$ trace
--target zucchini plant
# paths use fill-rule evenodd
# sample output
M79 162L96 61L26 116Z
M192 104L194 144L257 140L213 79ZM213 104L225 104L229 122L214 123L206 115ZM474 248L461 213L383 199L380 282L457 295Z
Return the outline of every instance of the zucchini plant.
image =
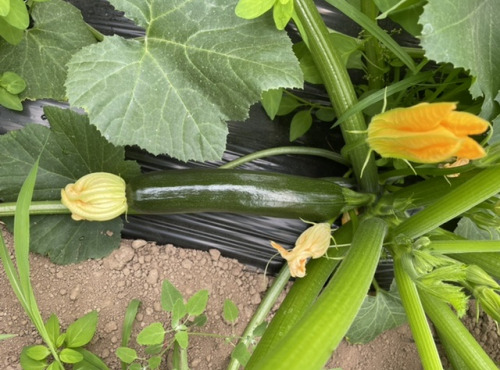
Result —
M334 223L340 225L330 239L313 227L301 235L292 251L271 242L287 261L244 334L228 367L321 369L344 336L353 339L359 311L369 312L372 297L366 295L372 282L378 297L385 294L373 276L381 256L393 262L398 304L409 322L424 369L443 368L427 318L431 320L455 368L492 369L497 367L460 322L472 296L483 310L495 320L500 319L500 271L500 146L497 99L500 90L499 53L491 46L499 43L500 25L489 18L500 11L497 2L463 1L451 11L443 1L361 1L326 0L329 4L359 25L363 30L358 39L329 30L313 0L194 0L180 7L158 0L109 1L144 29L144 37L133 39L105 36L85 24L76 9L58 0L27 2L32 24L17 45L0 43L0 73L11 71L26 81L26 88L18 91L20 99L67 98L72 106L84 108L85 114L49 107L44 110L52 128L33 126L0 137L0 199L0 215L8 224L17 207L14 201L28 172L40 156L38 176L30 211L32 215L32 251L50 255L43 230L58 225L61 236L50 248L71 244L73 235L93 236L94 246L79 243L74 249L57 252L61 263L105 256L117 245L123 215L144 214L223 212L301 219L320 223L323 232ZM290 117L290 137L294 139L310 130L313 114L342 135L342 150L285 147L250 154L218 169L141 172L137 163L124 159L124 145L138 145L154 154L166 153L180 160L220 160L228 128L223 121L245 119L250 105L260 99L268 115ZM262 156L299 153L329 158L348 167L342 178L311 178L233 168ZM64 44L67 38L78 38L57 55L59 62L51 72L43 62L46 51L21 64L19 57L33 54L33 40L45 45ZM401 47L377 22L387 16L421 41L421 48ZM254 350L251 340L291 275L298 278ZM322 103L304 98L295 90L305 81L322 87L329 100ZM301 38L293 47L283 28L293 24ZM50 17L68 31L46 39L54 24L44 22ZM365 79L354 83L349 71L360 69ZM51 80L39 86L32 71ZM465 34L471 45L465 50L458 35Z

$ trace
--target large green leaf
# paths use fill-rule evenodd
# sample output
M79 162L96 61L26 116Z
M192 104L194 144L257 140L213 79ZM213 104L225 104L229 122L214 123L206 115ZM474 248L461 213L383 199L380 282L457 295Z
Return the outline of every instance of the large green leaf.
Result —
M46 200L59 199L61 188L88 173L103 171L118 174L126 179L139 174L139 166L134 162L124 160L124 149L115 147L104 139L95 128L88 123L87 117L70 110L65 110L53 107L45 107L45 113L51 125L51 129L38 125L31 125L19 131L13 131L0 137L0 198L4 201L14 201L24 179L38 156L42 152L34 196L34 200ZM50 257L54 262L62 264L73 263L90 258L101 258L119 246L122 223L120 218L105 222L73 221L69 215L53 216L37 216L31 218L31 250Z
M52 0L45 2L35 3L31 15L35 25L24 32L24 37L18 45L12 45L0 38L0 72L9 71L16 72L27 81L27 87L21 95L23 99L36 99L49 98L64 101L66 97L64 85L67 71L66 64L72 55L82 47L97 42L83 20L80 11L73 6L61 0Z
M406 315L395 285L393 282L389 291L380 289L375 296L367 296L355 320L349 330L346 336L350 343L361 344L367 343L374 339L380 334L387 330L394 328L406 322Z
M444 0L429 0L420 19L419 23L423 26L421 41L427 57L438 62L450 62L456 67L462 67L467 70L477 79L471 90L473 96L485 95L485 102L483 108L483 115L490 116L493 111L493 102L500 89L500 23L497 18L500 13L500 2L496 0L470 0L466 1Z
M239 19L234 13L235 1L220 0L165 1L161 0L111 0L112 4L147 30L145 39L127 40L116 36L107 38L101 43L84 48L72 58L68 66L67 93L71 104L82 107L88 112L90 119L111 142L121 145L136 144L153 153L165 153L182 160L200 160L219 159L224 151L227 132L225 121L246 119L251 104L259 100L262 92L277 87L302 87L302 74L286 34L276 30L272 18L267 16L252 20Z

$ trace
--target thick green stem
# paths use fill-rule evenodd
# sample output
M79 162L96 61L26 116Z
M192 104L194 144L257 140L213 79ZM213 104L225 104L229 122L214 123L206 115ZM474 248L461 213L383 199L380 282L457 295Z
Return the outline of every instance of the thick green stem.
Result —
M311 147L299 147L287 146L285 147L269 148L249 154L218 167L222 169L232 169L254 160L267 157L281 155L288 155L292 154L297 155L311 155L325 158L334 161L343 165L349 165L349 163L339 154L329 150Z
M241 341L248 347L250 343L255 328L263 322L267 317L274 304L285 287L290 278L290 272L288 266L284 265L260 304L257 310L247 325L244 332L243 332ZM232 358L226 370L237 370L240 368L240 364L238 360Z
M428 248L433 251L442 254L476 253L495 252L500 252L500 240L433 240Z
M29 209L29 214L32 215L59 214L68 214L72 212L66 207L58 200L52 201L35 201L31 202ZM7 217L14 216L16 208L16 202L7 202L5 203L0 203L0 217Z
M369 218L362 221L354 235L351 246L337 271L315 303L281 341L264 357L260 359L253 367L247 366L247 369L272 370L278 369L301 370L306 369L313 370L322 368L342 339L353 321L365 297L373 278L380 255L387 228L386 222L377 218Z
M313 0L295 0L295 15L306 40L314 61L320 72L337 117L341 116L345 111L357 102L356 96L353 85L340 57L331 43L328 30L319 13ZM354 173L362 190L374 193L378 192L378 175L373 155L369 155L369 148L365 142L366 136L364 132L367 127L361 112L358 112L347 119L340 125L345 142L351 148L348 154L352 164ZM369 156L368 162L363 172L363 166Z
M394 260L394 270L396 282L409 323L424 369L442 369L442 366L437 349L420 300L416 286L409 275L404 268L402 259L405 256L396 256Z
M434 297L424 292L419 292L425 311L439 332L452 347L459 353L461 358L466 363L467 369L476 370L499 369L489 356L485 352L452 310L445 303Z
M500 166L488 168L480 172L463 184L457 187L441 197L441 198L418 213L402 222L399 226L395 228L393 235L403 234L410 238L416 238L435 229L444 223L460 215L476 205L500 192Z
M372 36L367 35L367 40L365 44L365 52L367 63L366 62L368 85L370 90L378 90L384 87L384 72L385 64L382 55L382 50L378 40ZM364 14L375 22L378 13L378 9L374 2L375 1L361 1L361 10Z
M330 248L328 252L328 258L323 258L312 260L307 264L307 273L306 277L295 280L293 285L254 351L247 365L249 369L265 356L273 350L276 345L303 316L305 312L309 309L323 288L327 280L340 262L347 249L344 247ZM350 242L352 238L352 223L348 223L342 227L333 234L336 243L342 245Z

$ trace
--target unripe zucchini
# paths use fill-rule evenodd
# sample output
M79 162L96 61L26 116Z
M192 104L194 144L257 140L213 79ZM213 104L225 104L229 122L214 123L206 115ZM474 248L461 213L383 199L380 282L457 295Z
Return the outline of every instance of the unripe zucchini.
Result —
M334 219L348 209L368 204L374 200L374 195L357 193L328 180L257 171L232 170L191 169L153 172L136 177L127 183L127 200L130 213L141 214L164 214L206 212L226 212L285 218L301 218L312 221L320 221Z

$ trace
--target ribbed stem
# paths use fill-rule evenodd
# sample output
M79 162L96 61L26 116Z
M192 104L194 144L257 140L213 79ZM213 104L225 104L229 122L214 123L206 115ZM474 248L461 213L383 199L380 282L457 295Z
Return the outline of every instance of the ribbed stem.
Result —
M416 238L438 227L444 223L472 208L476 205L500 192L500 166L488 168L480 172L463 184L444 195L438 200L413 216L402 222L394 231L394 235L403 234L410 238Z
M468 369L473 370L478 370L499 369L492 360L486 353L458 318L456 314L443 302L436 298L424 292L420 292L420 295L424 309L427 314L439 332L445 339L455 350L466 364Z
M312 0L295 0L296 19L301 26L300 29L306 34L302 36L306 40L314 61L320 73L336 114L338 118L350 107L356 103L357 99L354 88L346 69L328 36L328 30ZM352 165L354 173L363 191L375 193L378 191L378 174L373 155L370 155L368 162L363 172L363 166L369 154L369 149L366 143L366 133L361 133L367 129L362 113L358 112L347 119L340 125L346 145L351 147L348 155Z
M300 370L306 369L310 370L321 369L327 361L346 333L357 313L366 295L373 277L380 255L387 228L386 222L377 218L369 218L361 222L353 237L351 246L337 271L315 303L281 341L263 358L251 367L247 365L246 369L273 370L277 369Z
M409 274L405 271L402 259L405 256L397 256L394 260L394 270L396 282L400 295L409 323L415 343L423 365L424 369L442 369L442 365L439 356L423 307L421 303L417 289Z
M272 351L276 345L303 316L305 312L309 309L323 288L327 280L340 262L342 257L348 250L344 247L330 248L328 252L328 258L321 258L309 261L307 265L307 274L305 278L296 279L294 283L268 327L266 331L256 347L247 365L247 369L252 367L263 357ZM352 226L350 222L349 224L343 226L334 233L335 242L342 245L350 242L352 238Z

